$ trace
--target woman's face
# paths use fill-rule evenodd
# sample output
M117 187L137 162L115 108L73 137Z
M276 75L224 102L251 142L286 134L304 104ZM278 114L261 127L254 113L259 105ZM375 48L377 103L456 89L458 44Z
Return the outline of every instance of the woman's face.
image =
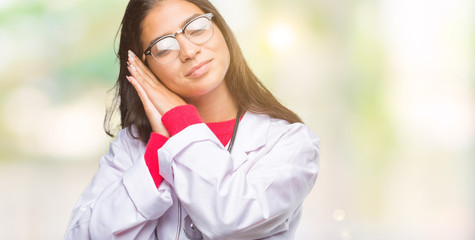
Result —
M207 94L225 89L224 78L228 69L230 61L230 54L224 38L221 32L217 26L213 24L214 34L210 40L198 45L191 42L182 34L178 34L176 37L180 47L179 55L173 62L166 64L159 64L153 57L149 55L144 56L148 63L149 67L165 86L186 100L196 98ZM165 35L172 34L182 29L187 20L194 15L200 15L205 14L202 10L192 3L182 0L166 0L160 2L148 13L143 22L141 39L143 48L143 52L157 38Z

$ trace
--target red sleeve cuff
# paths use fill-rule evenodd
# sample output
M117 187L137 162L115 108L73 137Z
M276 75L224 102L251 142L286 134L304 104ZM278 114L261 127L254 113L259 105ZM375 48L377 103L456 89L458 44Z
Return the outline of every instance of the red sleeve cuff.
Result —
M187 127L194 124L203 123L203 121L196 108L192 105L182 105L174 108L170 110L163 115L161 120L163 124L166 128L171 136L172 136L181 131Z
M163 146L166 142L168 138L160 134L153 132L152 132L145 151L144 158L147 166L157 188L158 188L163 178L159 173L159 169L158 158L157 150Z

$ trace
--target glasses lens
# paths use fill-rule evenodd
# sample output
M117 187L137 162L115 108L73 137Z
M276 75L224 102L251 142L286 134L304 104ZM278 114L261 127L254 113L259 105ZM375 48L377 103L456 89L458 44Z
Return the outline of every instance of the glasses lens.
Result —
M204 17L201 17L196 19L188 24L184 32L186 37L192 42L196 44L199 44L209 40L213 35L213 30L211 22L208 18Z
M151 55L160 63L164 64L169 63L174 60L178 56L180 48L178 43L176 39L172 37L168 37L159 41L152 47L151 51Z
M209 40L213 36L214 30L210 19L214 16L210 13L198 17L187 24L183 32L188 40L195 44L200 44L205 42ZM181 32L178 32L172 35L169 35L159 41L152 46L150 50L150 53L146 52L145 54L149 54L158 62L162 64L167 64L173 61L179 56L180 48L179 44L175 37L175 36Z

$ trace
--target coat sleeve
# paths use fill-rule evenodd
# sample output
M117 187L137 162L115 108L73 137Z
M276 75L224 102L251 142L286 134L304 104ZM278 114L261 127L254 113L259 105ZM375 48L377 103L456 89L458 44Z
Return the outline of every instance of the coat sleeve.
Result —
M143 153L139 152L140 142L130 136L129 129L119 131L116 141L111 141L109 153L101 158L99 170L81 196L73 210L67 230L65 239L152 239L159 218L172 204L172 199L170 193L170 185L164 182L157 189L143 158Z
M317 175L319 154L319 139L302 124L287 124L284 130L280 129L276 132L270 129L265 146L253 152L245 153L233 152L233 154L247 154L246 158L243 164L236 166L231 155L218 141L204 124L196 124L188 127L171 138L158 152L161 174L174 188L185 209L192 218L194 223L207 239L260 239L284 232L289 229L289 219L299 208L304 199L313 186Z

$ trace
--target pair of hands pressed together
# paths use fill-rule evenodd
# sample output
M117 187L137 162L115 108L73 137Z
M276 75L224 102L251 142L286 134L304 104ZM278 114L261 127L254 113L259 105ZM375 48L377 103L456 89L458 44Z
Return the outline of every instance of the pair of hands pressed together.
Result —
M162 123L161 119L162 115L174 107L187 104L182 98L165 87L155 76L150 70L150 69L143 64L141 60L137 58L133 52L129 50L128 53L128 69L132 76L127 76L128 81L131 83L136 90L142 102L144 109L153 131L169 138L169 133Z

